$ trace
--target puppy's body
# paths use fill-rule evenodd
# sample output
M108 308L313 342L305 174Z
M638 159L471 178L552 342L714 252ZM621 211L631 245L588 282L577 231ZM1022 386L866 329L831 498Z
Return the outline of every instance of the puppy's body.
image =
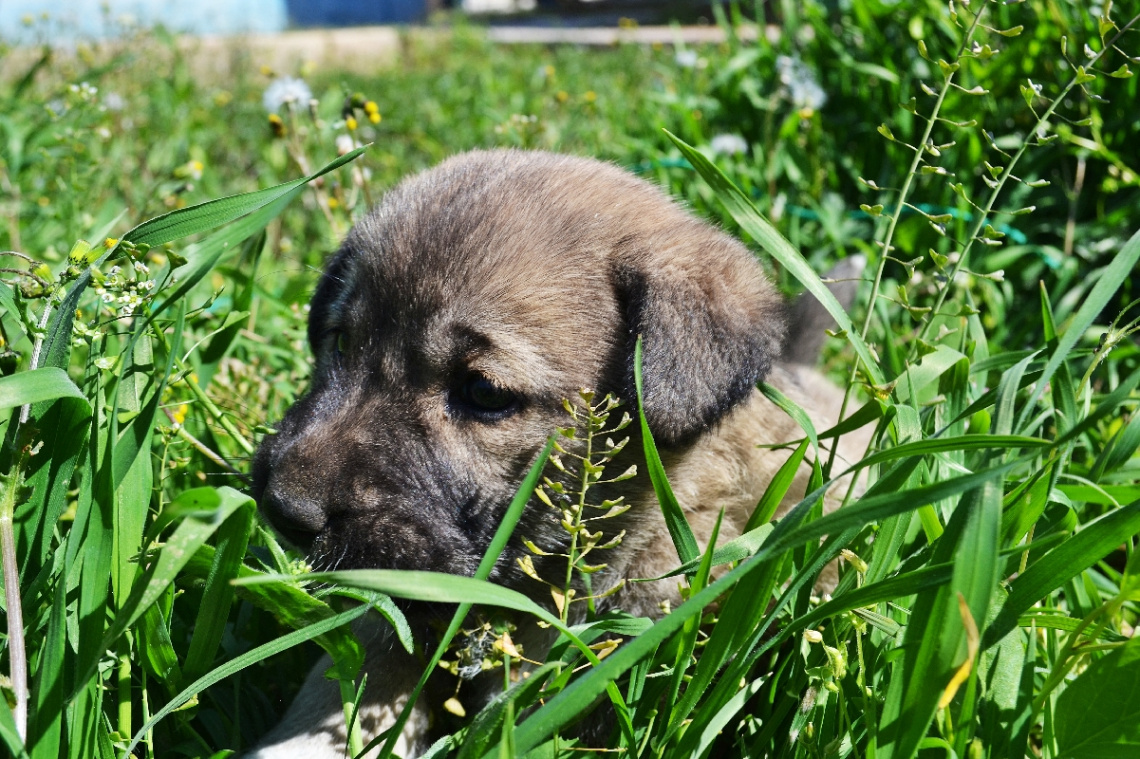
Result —
M707 541L718 511L725 509L724 540L738 534L785 455L760 446L802 437L797 425L754 390L763 377L811 412L822 429L838 418L839 392L805 365L778 362L784 337L783 305L746 248L680 209L652 186L604 163L541 153L467 153L404 183L355 228L327 269L313 301L309 336L317 361L312 387L260 448L254 469L256 494L269 521L320 568L398 568L473 573L511 497L551 431L568 423L561 401L586 388L615 393L633 410L632 355L638 334L643 338L644 410L674 487L699 540ZM643 474L599 495L624 498L633 507L605 527L608 535L626 529L625 541L603 557L608 567L592 579L595 594L629 577L652 577L672 569L677 561L648 478ZM338 690L317 666L285 718L254 757L341 757L346 740ZM423 668L376 628L367 632L369 687L359 714L366 737L390 726ZM525 537L551 553L564 552L568 540L557 513L535 502L529 506L490 579L549 603L549 590L518 568ZM602 603L642 615L658 615L663 601L677 601L675 581L629 584ZM432 694L418 703L401 739L400 754L413 757L430 743ZM516 637L538 658L547 642L537 628L523 626ZM565 559L534 557L540 576L556 577L565 570ZM635 439L612 465L614 473L639 460L640 445ZM424 636L430 629L411 607L412 626ZM790 492L802 496L806 473Z

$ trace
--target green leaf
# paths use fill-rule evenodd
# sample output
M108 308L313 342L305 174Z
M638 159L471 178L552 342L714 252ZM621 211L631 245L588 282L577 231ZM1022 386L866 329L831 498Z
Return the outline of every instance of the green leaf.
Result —
M311 175L262 190L217 199L169 212L142 223L125 234L121 240L153 247L227 224L271 204L311 181L348 163L360 156L367 147L361 147L339 157Z
M147 608L154 604L198 549L229 519L237 512L239 519L248 519L250 514L240 515L241 511L253 512L256 507L251 497L227 487L194 489L184 493L167 506L165 514L172 518L181 517L181 522L159 550L146 573L135 581L131 595L120 607L112 623L105 632L99 651L111 649L120 635L134 624ZM94 667L95 662L85 662L87 666L80 669L89 677L88 669Z
M983 649L996 643L1017 625L1019 617L1045 596L1100 560L1123 542L1140 531L1140 499L1122 508L1110 511L1085 525L1081 530L1033 563L1011 583L1009 595L1000 611L985 631L982 638Z
M1134 638L1121 647L1093 661L1084 672L1066 687L1059 696L1054 714L1054 729L1058 750L1056 759L1132 759L1140 754L1140 638Z
M641 364L642 350L642 339L640 334L635 345L634 372L639 417L647 468L649 475L669 532L681 562L687 564L699 559L700 553L696 540L680 506L671 488L644 413Z
M751 515L742 532L747 533L770 522L787 493L804 458L809 441L805 439L784 463L770 481L761 498Z
M87 402L84 394L71 380L63 369L55 367L43 367L33 370L20 372L0 379L0 410L5 410L30 404L62 398L76 398Z
M185 678L196 679L208 671L214 660L227 623L234 594L234 587L230 581L238 576L245 555L255 516L253 508L238 509L233 515L226 519L216 533L215 543L216 551L206 582L183 668Z
M201 691L249 666L306 641L310 640L352 621L366 613L370 607L362 605L331 618L311 625L278 638L249 651L220 666L187 686L144 724L134 736L123 755L130 756L133 750L148 732L162 719L188 702Z
M1140 255L1140 231L1136 231L1125 244L1110 264L1100 271L1100 276L1072 320L1046 365L1030 399L1025 405L1018 419L1017 428L1022 428L1048 384L1053 375L1070 354L1090 326L1108 304L1115 293L1134 270Z

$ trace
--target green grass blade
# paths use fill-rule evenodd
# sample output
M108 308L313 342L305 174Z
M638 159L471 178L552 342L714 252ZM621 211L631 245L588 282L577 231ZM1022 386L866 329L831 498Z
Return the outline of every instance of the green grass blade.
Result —
M867 345L853 325L845 310L803 257L759 212L748 197L702 154L666 130L667 135L711 187L734 219L744 231L763 246L765 250L795 277L826 309L846 336L875 384L884 384L885 380L878 364L874 359Z
M201 351L198 372L199 385L203 388L207 387L215 374L219 363L227 354L240 332L249 322L249 318L230 319L236 315L251 312L258 265L267 240L264 228L260 233L247 239L244 243L239 265L236 267L243 277L238 284L226 325L211 338L209 342Z
M29 759L23 742L20 738L13 713L6 699L2 699L0 705L0 739L8 749L9 755L18 759Z
M805 411L773 386L763 381L758 387L762 394L770 401L790 416L802 429L812 444L815 460L819 460L819 439L813 423Z
M54 531L45 526L55 525L68 504L68 494L76 464L86 449L91 431L92 406L86 398L69 397L35 405L29 418L31 426L39 431L39 439L43 441L44 453L31 458L26 471L25 485L31 489L30 500L17 508L15 516L17 531L17 551L22 558L21 577L35 576L43 566L53 547Z
M985 631L982 641L983 648L994 645L1018 624L1018 618L1040 600L1094 564L1131 537L1140 532L1140 501L1135 501L1124 507L1110 511L1085 525L1077 533L1037 560L1012 582L1009 594L997 615Z
M639 335L635 345L634 374L637 397L639 418L647 469L670 535L682 564L699 561L701 554L695 538L680 506L671 488L643 410L642 375L641 369L642 339Z
M336 628L347 624L365 614L369 607L361 605L323 621L318 622L257 647L223 664L187 686L149 719L133 737L123 754L129 756L145 735L161 720L188 702L201 691L249 666L306 641L311 640Z
M158 552L146 574L135 582L132 594L120 608L103 636L98 652L110 650L120 635L134 624L147 608L154 604L194 554L228 519L241 510L251 512L256 508L253 500L248 496L226 487L218 488L201 488L185 492L167 507L167 512L183 516L181 522ZM79 671L90 677L97 661L81 658Z
M34 683L35 708L30 716L28 741L33 759L56 759L59 755L65 687L64 677L66 653L66 572L57 580L54 598L42 647L39 652L40 659Z
M217 199L169 212L142 223L125 234L122 239L137 244L146 244L153 247L227 224L267 206L311 181L344 165L360 156L367 149L362 146L339 157L309 176L257 191Z
M765 491L742 531L745 534L771 521L793 482L799 467L803 460L806 453L809 440L805 439L784 463L770 481Z
M961 499L943 534L935 544L934 563L952 562L954 568L950 585L941 587L934 593L919 595L911 612L904 639L904 654L894 663L878 729L880 755L886 759L912 756L925 735L954 669L962 664L967 634L959 611L958 596L964 597L975 620L984 620L990 594L996 582L998 553L996 545L1000 516L1000 489L990 480L966 492Z
M1025 405L1017 422L1017 428L1022 428L1039 398L1044 392L1054 374L1085 334L1087 329L1100 314L1123 283L1135 270L1140 254L1140 231L1136 231L1124 245L1110 264L1101 271L1100 276L1089 294L1083 299L1081 307L1070 322L1066 331L1060 338L1029 400Z
M207 578L190 643L183 666L184 677L192 681L204 674L211 666L223 636L234 594L234 587L230 581L238 576L253 527L255 517L254 508L239 509L226 519L216 533L214 558Z

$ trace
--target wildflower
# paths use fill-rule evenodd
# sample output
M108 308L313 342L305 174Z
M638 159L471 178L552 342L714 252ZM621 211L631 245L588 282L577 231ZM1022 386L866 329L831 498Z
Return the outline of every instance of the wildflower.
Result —
M742 154L746 152L748 148L748 144L741 136L734 134L720 134L713 137L709 144L710 148L715 155L731 155Z
M696 52L692 50L683 49L677 51L674 58L675 64L682 68L695 68L698 63L698 56Z
M188 404L180 404L172 413L172 421L177 425L182 425L185 421L189 408Z
M301 79L290 77L280 77L273 80L263 94L263 107L272 114L278 113L283 106L299 102L306 103L312 98L312 93L308 85Z
M119 242L119 239L109 237L105 239L103 244L105 249L110 250L114 248Z
M585 93L583 97L586 102L591 104L596 102L597 96L594 91L590 90Z
M346 128L350 131L355 131L358 126L358 122L354 116L348 116L345 120L345 124Z
M286 132L285 124L279 115L275 113L271 113L268 118L272 131L275 137L280 138L285 136Z
M777 57L776 66L779 78L787 91L788 96L795 108L802 111L817 111L826 103L827 95L817 81L811 69L798 58L782 55Z
M347 134L341 134L336 137L335 144L338 156L342 156L350 152L354 149L355 145L353 138Z
M122 95L116 92L108 92L103 99L103 105L106 110L113 112L121 112L126 106L126 102Z
M378 106L375 101L370 100L365 102L364 106L364 110L369 120L373 124L377 124L381 121L381 117Z

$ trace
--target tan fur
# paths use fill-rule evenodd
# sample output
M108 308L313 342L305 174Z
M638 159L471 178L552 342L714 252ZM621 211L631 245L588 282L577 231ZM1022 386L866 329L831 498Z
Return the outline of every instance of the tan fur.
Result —
M737 536L787 453L769 448L804 436L796 424L753 388L763 377L809 412L820 431L837 420L842 394L811 368L777 361L784 340L783 305L747 248L668 201L655 187L599 162L539 153L467 153L401 185L349 235L314 296L310 337L318 362L313 385L262 446L255 462L255 491L269 520L322 567L414 568L471 574L515 489L552 429L568 423L560 402L584 387L618 394L632 410L632 346L638 335L644 340L645 412L679 500L700 543L706 544L718 512L726 511L721 541ZM609 567L593 578L596 592L632 577L656 577L676 567L677 559L645 472L599 495L624 498L634 507L605 528L628 530L623 544L603 557ZM265 740L256 759L341 756L346 737L337 686L321 676L328 662L319 664L280 725ZM369 690L360 709L366 740L391 725L421 669L374 621L358 630L367 637ZM555 513L535 501L527 509L491 579L550 604L549 593L517 566L523 537L557 553L567 540ZM638 615L659 615L662 602L678 602L675 579L628 585L606 602ZM401 737L404 756L415 756L431 743L432 716L453 680L426 694ZM502 414L470 402L471 381L485 381L511 392L517 403ZM517 638L535 658L549 645L546 633L521 619ZM641 461L641 438L636 432L613 471ZM846 438L839 459L858 459L866 439ZM809 470L804 466L782 508L802 498ZM489 698L498 683L478 683L464 688ZM535 557L541 575L558 565Z

